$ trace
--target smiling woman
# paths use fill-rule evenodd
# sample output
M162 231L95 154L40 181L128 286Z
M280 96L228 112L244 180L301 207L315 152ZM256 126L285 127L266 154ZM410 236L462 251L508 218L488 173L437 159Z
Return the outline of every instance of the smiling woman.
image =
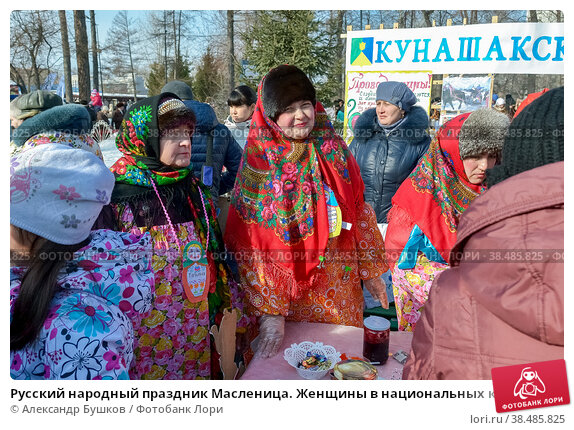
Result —
M251 311L259 318L259 334L255 354L264 358L274 355L282 343L284 320L330 323L362 327L363 301L361 282L386 306L386 290L379 277L386 269L382 238L377 227L373 209L365 203L363 196L364 187L357 164L341 137L336 134L321 104L316 101L315 90L307 75L295 66L284 65L272 69L259 84L259 94L241 168L236 181L226 228L226 242L238 257L239 272L246 291Z
M282 129L286 136L298 140L304 139L309 135L315 124L315 109L312 102L307 100L292 102L283 112L278 115L276 122L278 126Z

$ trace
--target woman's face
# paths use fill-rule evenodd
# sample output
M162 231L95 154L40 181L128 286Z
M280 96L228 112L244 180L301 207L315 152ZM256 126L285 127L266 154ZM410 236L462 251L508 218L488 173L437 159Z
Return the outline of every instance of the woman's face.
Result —
M386 126L391 125L395 123L401 119L404 115L404 111L397 106L383 100L376 100L376 112L379 123Z
M165 165L177 169L185 168L189 165L191 156L191 131L187 125L180 125L179 127L170 129L164 135L160 137L160 149L159 160Z
M10 117L11 126L15 129L17 128L22 124L24 120L20 119L17 119L13 117Z
M309 135L313 128L315 123L315 109L311 101L304 100L302 101L297 101L289 105L286 110L279 115L276 120L277 125L282 129L286 136L291 138L300 140L304 139Z
M249 105L229 106L230 115L235 123L240 123L246 121L251 118L255 109L255 104Z
M490 169L495 166L496 158L488 154L483 154L476 157L471 157L463 159L463 164L465 171L467 177L470 183L476 185L480 184L484 181L486 177L485 173L487 169Z

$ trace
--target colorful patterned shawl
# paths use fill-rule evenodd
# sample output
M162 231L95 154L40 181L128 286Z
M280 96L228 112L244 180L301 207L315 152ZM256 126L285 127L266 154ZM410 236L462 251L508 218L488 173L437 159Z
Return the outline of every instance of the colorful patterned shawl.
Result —
M129 112L125 115L116 138L116 146L124 154L110 169L117 178L111 201L116 204L120 203L133 205L132 212L136 214L146 206L153 214L146 228L166 222L161 206L165 204L174 223L182 222L182 216L186 220L193 220L194 226L204 248L208 250L208 260L213 262L215 273L212 277L215 287L208 296L210 315L213 319L217 308L229 306L229 289L227 285L230 274L226 259L225 251L215 209L212 202L210 192L191 172L188 168L174 169L165 165L159 160L160 144L160 134L157 111L159 102L167 95L178 99L173 93L163 93L157 96L147 98L130 107ZM155 182L162 203L160 203L151 183L150 178ZM208 228L210 241L206 244ZM203 208L203 202L207 213L207 220ZM154 207L160 209L153 213Z
M177 182L186 177L191 172L186 168L177 170L167 166L159 161L160 146L159 142L160 134L157 110L160 99L168 95L177 98L174 94L164 93L157 96L147 98L130 107L129 111L124 117L116 138L116 146L124 155L113 164L110 170L114 173L118 190L114 190L114 194L120 193L125 188L117 184L137 185L141 187L152 188L150 177L158 185L165 185Z
M473 199L486 190L486 186L472 184L468 181L460 154L458 137L462 125L471 113L465 113L454 118L443 125L431 143L428 150L413 171L398 189L392 200L393 208L398 207L406 211L415 224L419 226L422 231L448 263L450 251L456 240L456 232L460 216L468 207ZM389 217L393 217L392 208Z
M342 138L336 134L321 104L317 103L315 109L315 126L306 140L293 140L286 136L277 124L265 114L261 100L264 78L259 85L258 98L234 190L226 228L225 241L236 252L243 253L240 258L262 257L267 265L273 268L267 271L275 278L270 282L289 288L291 296L295 297L310 287L326 249L329 236L326 202L323 183L327 184L334 192L342 211L343 221L351 224L354 232L356 206L363 204L364 185L360 175L358 166Z

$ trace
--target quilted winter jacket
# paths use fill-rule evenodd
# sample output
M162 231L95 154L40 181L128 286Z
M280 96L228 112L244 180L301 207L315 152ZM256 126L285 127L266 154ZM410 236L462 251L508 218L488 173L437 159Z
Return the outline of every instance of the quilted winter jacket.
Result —
M371 204L376 213L378 223L387 223L387 214L391 207L391 199L403 181L408 177L428 148L430 142L430 138L427 132L428 124L428 116L422 107L415 106L402 123L387 136L382 127L378 124L375 108L365 111L358 119L354 128L354 139L348 147L358 162L365 185L365 201Z
M226 126L218 122L216 115L212 107L207 104L192 100L187 100L183 102L195 113L197 122L196 128L192 141L192 146L191 163L194 175L201 179L201 175L202 167L206 161L208 135L211 133L213 137L213 185L211 190L214 201L217 205L217 197L226 193L233 188L242 155L242 150ZM222 173L224 166L227 170Z
M404 370L403 379L491 379L491 368L564 358L564 265L562 257L564 246L564 162L558 162L521 173L495 185L484 194L476 198L461 217L457 233L457 242L451 254L451 267L436 278L430 291L430 296L414 333L411 353Z

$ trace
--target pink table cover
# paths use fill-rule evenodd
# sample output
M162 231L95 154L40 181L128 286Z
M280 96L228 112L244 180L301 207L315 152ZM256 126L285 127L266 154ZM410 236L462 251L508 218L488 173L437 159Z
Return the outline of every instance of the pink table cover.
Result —
M285 336L281 347L276 356L266 359L253 359L240 379L253 380L296 380L301 379L295 368L291 367L283 357L284 350L293 344L305 341L320 342L324 344L334 346L341 354L345 353L349 356L362 356L363 340L363 328L319 323L287 322L285 326ZM394 353L402 349L408 354L411 348L412 332L403 332L391 331L390 338L389 352ZM381 366L376 366L379 379L401 379L403 365L390 356L387 363ZM330 372L322 379L331 379Z

